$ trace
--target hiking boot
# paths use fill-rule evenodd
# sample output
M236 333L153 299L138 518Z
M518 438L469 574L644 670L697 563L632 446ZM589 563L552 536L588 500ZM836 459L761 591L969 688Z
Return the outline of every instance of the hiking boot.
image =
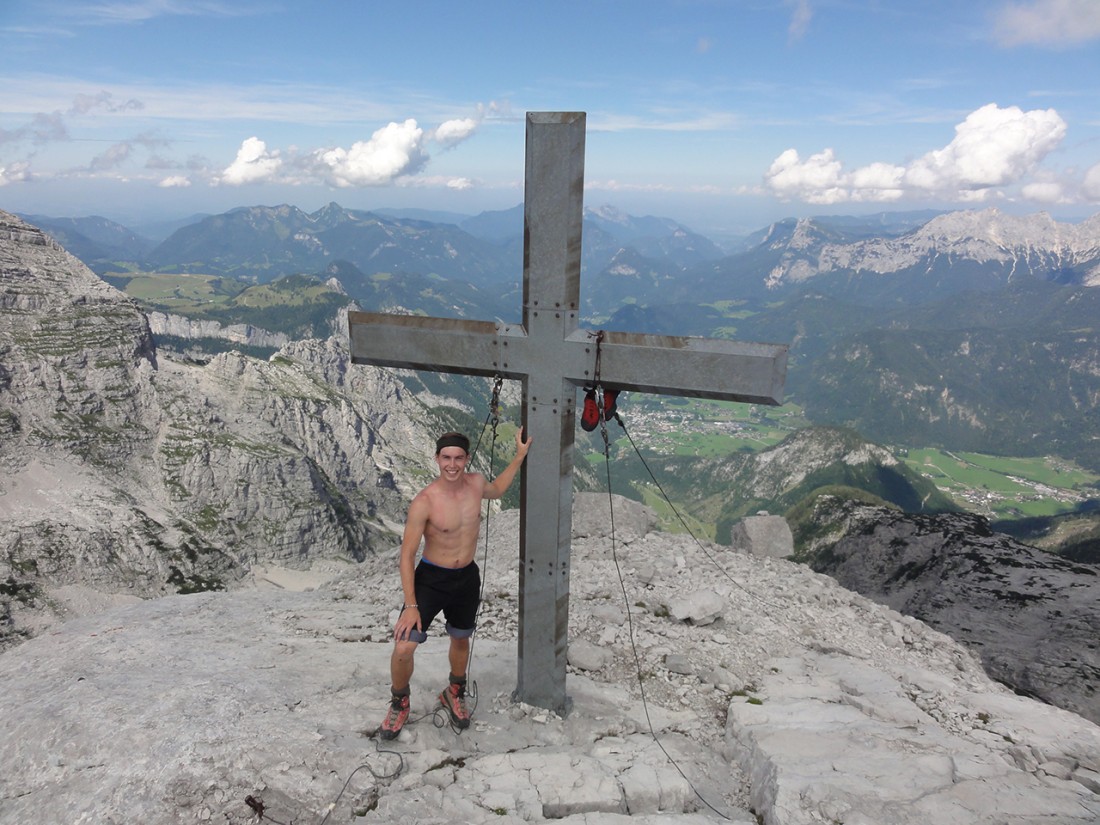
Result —
M615 417L617 410L617 397L620 391L614 390L606 390L603 396L603 421L610 421Z
M596 429L600 420L600 411L597 402L595 389L590 389L586 391L581 418L581 425L584 430L590 432Z
M452 681L439 696L440 702L449 714L451 722L454 726L460 729L468 728L470 724L470 718L465 701L465 682L457 683Z
M392 695L391 704L387 714L379 730L380 737L385 740L392 740L397 737L408 718L410 710L410 698L407 694L402 696Z

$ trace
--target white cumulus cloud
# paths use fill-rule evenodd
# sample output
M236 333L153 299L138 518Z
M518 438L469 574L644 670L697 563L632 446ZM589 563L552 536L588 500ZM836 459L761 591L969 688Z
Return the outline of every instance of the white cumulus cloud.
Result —
M1012 2L1004 4L994 15L995 33L999 42L1006 46L1027 45L1037 45L1058 47L1073 46L1100 38L1100 3L1095 0L1027 0L1027 2Z
M454 146L473 135L481 122L480 118L449 119L434 129L423 129L414 118L389 123L378 129L366 140L355 141L349 146L333 146L310 149L290 147L283 151L272 149L260 138L253 136L243 141L234 161L218 175L213 176L212 182L233 185L262 182L296 185L322 185L340 188L425 185L430 181L420 175L432 158L426 146L432 142L446 149ZM436 179L431 185L468 188L475 184L465 177L452 180Z
M8 166L0 166L0 186L4 186L12 183L30 180L32 176L30 170L29 163L22 161L12 163Z
M848 179L853 200L874 201L892 201L900 199L904 194L903 182L906 168L880 162L875 162L852 172Z
M174 175L162 179L157 185L161 188L185 188L191 186L191 182L186 176Z
M444 122L433 131L433 140L446 148L450 148L462 142L472 135L478 126L478 122L472 118L454 119Z
M1060 183L1053 181L1032 182L1021 187L1021 193L1025 199L1036 203L1049 204L1065 203L1066 199L1064 188Z
M277 150L269 152L265 142L254 136L243 141L235 159L222 173L218 180L229 185L238 185L271 180L278 175L283 163Z
M831 147L802 161L796 150L792 148L785 151L773 161L765 177L767 185L781 198L802 200L810 203L831 204L847 199L846 194L840 187L842 176L842 164L836 158Z
M1004 185L1017 181L1035 168L1042 159L1063 140L1067 123L1052 109L1025 112L1014 106L1001 109L995 104L988 104L973 112L956 129L956 136L948 146L928 153L910 166L906 173L907 182L922 189L938 192L977 189Z
M765 187L783 200L800 200L808 203L831 204L848 201L896 201L908 195L937 197L971 202L984 200L998 188L1016 184L1027 185L1043 160L1064 138L1068 126L1054 109L1025 111L1013 106L1003 108L989 104L976 110L957 126L955 138L945 147L928 152L905 166L876 162L848 172L830 147L803 160L795 149L788 149L778 156L765 174ZM1028 190L1044 200L1052 194L1049 185Z
M315 151L311 156L312 171L322 177L326 183L339 187L366 186L381 186L391 183L400 176L415 174L425 166L429 158L423 147L424 133L413 118L400 124L392 122L374 132L369 141L357 141L348 150L341 147Z

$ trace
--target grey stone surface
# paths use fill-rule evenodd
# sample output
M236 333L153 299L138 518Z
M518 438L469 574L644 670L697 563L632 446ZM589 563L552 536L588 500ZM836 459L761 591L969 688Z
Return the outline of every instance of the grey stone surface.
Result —
M695 625L708 625L720 618L726 606L727 600L712 590L708 589L703 589L672 599L669 604L669 611L673 617L679 621L690 622Z
M584 671L598 671L612 659L611 653L599 645L580 639L570 644L567 657L568 665Z
M828 654L812 654L784 659L762 684L763 704L732 703L726 733L752 776L754 805L770 807L776 822L834 821L848 823L1085 823L1100 817L1100 798L1068 768L1018 763L1005 743L1015 741L1031 752L1055 753L1073 763L1096 763L1099 729L1070 713L1020 697L998 694L964 694L955 707L942 700L943 674L903 669L889 673ZM1008 730L998 744L998 729ZM898 737L899 728L913 733Z
M650 532L636 540L632 553L663 572L645 585L625 573L627 620L614 643L599 642L608 627L591 608L607 605L608 578L616 575L598 540L575 540L570 640L601 646L611 657L598 672L569 671L568 690L574 706L567 717L511 701L516 675L517 514L510 510L491 517L489 546L480 559L493 595L482 610L471 672L477 697L472 727L460 735L431 714L446 676L446 640L435 627L417 656L412 720L397 740L384 746L369 737L385 713L393 600L399 591L395 547L297 593L289 588L294 572L257 579L264 589L161 598L117 607L73 621L0 654L0 824L256 822L245 797L261 800L268 815L283 822L319 823L335 802L329 822L506 823L558 821L577 824L738 822L789 825L816 823L988 823L1084 825L1100 817L1094 778L1100 766L1100 729L1078 716L1013 694L987 678L969 652L935 630L841 588L831 579L789 562L729 554L714 568L715 547L699 547L685 537ZM728 581L725 629L700 628L633 606L637 596L662 601L717 580ZM697 676L669 671L661 662L676 651L688 651ZM714 673L739 683L721 690L712 683ZM676 556L686 563L662 566L658 560Z
M794 552L793 534L787 522L781 515L758 514L751 516L747 516L731 528L730 544L754 555L763 557L784 558L791 556Z
M610 538L614 526L615 540L624 544L628 544L643 536L655 527L656 521L655 513L649 508L639 503L618 496L614 497L613 503L605 496L587 496L583 506L574 506L572 525L573 534L579 538Z
M243 345L265 347L280 347L290 342L289 337L282 333L275 333L247 324L232 324L224 326L216 321L188 318L164 312L149 312L148 317L151 330L156 335L167 335L187 340L206 338L220 339Z

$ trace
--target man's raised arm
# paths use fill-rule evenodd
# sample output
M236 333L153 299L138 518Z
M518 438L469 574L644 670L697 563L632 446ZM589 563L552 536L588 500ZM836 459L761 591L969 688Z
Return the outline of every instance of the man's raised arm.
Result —
M516 453L514 458L504 470L491 482L485 485L482 495L483 499L500 499L514 480L515 476L523 462L532 442L531 438L523 439L523 429L516 432Z

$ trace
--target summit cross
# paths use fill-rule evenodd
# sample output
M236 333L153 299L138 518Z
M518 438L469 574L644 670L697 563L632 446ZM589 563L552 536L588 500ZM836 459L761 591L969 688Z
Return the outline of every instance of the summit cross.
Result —
M773 405L781 405L788 347L714 339L606 331L599 332L600 375L596 376L597 332L579 328L585 125L584 112L528 112L526 118L523 287L522 324L362 312L349 312L349 338L353 363L512 379L522 381L522 423L533 442L521 471L518 673L515 699L564 714L571 708L566 691L566 672L576 398L578 389L599 382L605 390L633 391Z

